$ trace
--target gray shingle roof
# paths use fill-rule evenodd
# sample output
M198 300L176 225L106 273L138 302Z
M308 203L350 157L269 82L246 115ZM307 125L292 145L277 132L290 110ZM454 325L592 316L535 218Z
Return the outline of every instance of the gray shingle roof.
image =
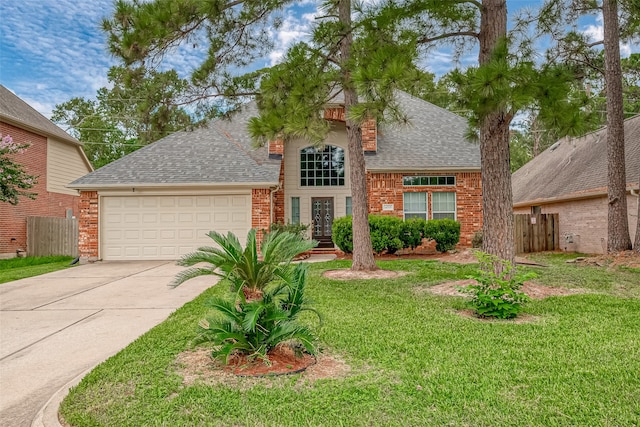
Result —
M512 177L513 199L514 204L535 204L543 201L558 200L586 196L592 193L606 191L607 183L607 145L606 141L607 129L604 128L578 138L563 138L514 173ZM625 157L627 185L637 189L640 170L640 116L636 116L625 121Z
M468 126L467 120L449 111L403 92L398 91L396 95L401 109L409 118L409 125L382 125L379 129L378 150L376 155L366 157L366 165L368 170L436 170L440 169L453 170L459 169L480 170L480 152L478 144L469 142L464 136Z
M252 140L247 130L248 120L258 114L255 103L250 103L229 119L218 119L210 121L207 126L190 131L177 132L137 151L71 183L71 188L93 188L113 186L125 186L193 184L278 183L280 160L269 160L267 147L256 149L252 147ZM402 108L409 114L410 124L406 126L380 126L377 154L365 157L368 170L480 170L480 155L478 145L467 142L464 137L467 121L457 115L401 92L398 96Z
M231 120L218 119L208 122L206 126L190 131L180 131L159 140L97 170L69 184L70 188L90 188L94 187L193 184L278 183L280 161L268 160L267 148L253 149L251 145L251 139L246 129L246 124L249 118L258 114L254 104L250 104L233 116Z
M51 136L74 144L81 145L81 143L34 109L4 86L0 84L0 119L7 121L16 125L25 126L33 130L46 136Z

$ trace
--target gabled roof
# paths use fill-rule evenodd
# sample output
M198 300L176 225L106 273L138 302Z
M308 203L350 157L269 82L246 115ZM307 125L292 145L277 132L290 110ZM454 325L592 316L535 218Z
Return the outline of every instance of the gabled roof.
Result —
M68 187L80 189L183 185L259 184L278 185L280 161L269 159L268 147L254 148L247 127L250 118L259 115L256 105L253 101L227 119L215 119L208 122L206 126L190 131L181 131L161 139L91 173L71 183ZM365 156L367 170L412 170L429 171L480 170L480 159L479 146L466 141L464 135L468 125L465 119L418 98L399 91L398 100L402 109L409 114L410 124L401 126L381 126L379 130L378 150L376 154Z
M0 120L45 136L50 136L75 145L82 145L79 141L68 134L44 116L38 112L4 86L0 84Z
M563 138L515 172L512 177L513 201L515 206L532 205L567 199L584 198L607 193L607 131L606 127L578 138ZM640 115L627 119L624 124L626 176L627 188L637 188L640 170Z
M246 128L247 121L258 113L255 104L251 103L234 115L231 120L221 119L211 120L204 126L191 131L180 131L163 138L105 166L71 183L69 187L77 189L107 187L181 185L260 184L274 185L278 183L280 162L268 159L267 148L253 149L251 143L251 138Z
M397 90L396 95L401 111L408 115L409 123L405 125L393 124L381 125L379 129L377 154L365 157L367 169L375 171L392 170L398 171L425 170L446 170L450 171L459 170L480 170L480 152L479 145L468 141L465 136L469 124L466 119L435 105Z

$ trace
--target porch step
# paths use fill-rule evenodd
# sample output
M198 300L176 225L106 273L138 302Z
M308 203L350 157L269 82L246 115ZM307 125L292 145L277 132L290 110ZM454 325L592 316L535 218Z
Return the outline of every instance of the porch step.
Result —
M340 251L339 249L335 247L327 248L319 248L317 247L308 252L312 254L336 254Z

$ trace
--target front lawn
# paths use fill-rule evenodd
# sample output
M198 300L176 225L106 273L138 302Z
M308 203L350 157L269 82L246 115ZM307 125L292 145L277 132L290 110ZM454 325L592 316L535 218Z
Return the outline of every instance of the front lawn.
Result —
M324 316L324 326L319 332L323 352L341 357L352 367L347 375L310 382L300 375L260 379L241 378L227 383L185 385L175 358L193 345L197 323L205 314L204 301L210 296L224 294L229 288L217 285L173 314L170 318L94 370L64 400L60 413L73 426L165 425L170 426L216 425L257 426L367 426L376 425L419 426L577 426L634 426L640 419L640 271L631 269L614 270L565 264L563 256L547 255L538 259L550 267L530 269L538 272L540 284L586 288L593 292L533 301L524 310L533 319L522 324L509 321L481 321L456 314L464 305L462 298L436 296L421 290L433 284L465 278L475 266L416 260L380 262L381 268L411 272L394 280L330 280L320 277L323 270L348 267L348 260L313 265L307 292Z
M50 256L46 257L31 257L6 259L0 260L0 283L4 283L16 280L36 276L70 267L69 266L74 257L64 256Z

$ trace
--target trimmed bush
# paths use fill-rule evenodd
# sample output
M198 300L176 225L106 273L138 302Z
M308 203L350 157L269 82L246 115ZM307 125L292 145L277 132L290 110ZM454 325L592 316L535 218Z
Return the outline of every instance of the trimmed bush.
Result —
M445 252L449 250L454 249L460 238L460 223L454 220L446 218L448 219L445 219L430 220L426 222L424 233L424 237L436 241L436 250L439 252Z
M332 239L335 245L342 251L346 253L351 253L353 250L352 218L351 215L334 219L332 227Z
M472 240L472 248L474 248L478 249L482 248L483 242L483 233L481 230L474 233Z
M372 246L374 251L379 254L385 251L391 255L404 247L402 240L400 238L403 222L400 218L391 216L373 215L369 215L369 225L371 233Z
M421 245L426 224L425 220L421 218L410 218L412 219L405 220L402 224L400 238L402 240L404 248L409 248L414 249Z

